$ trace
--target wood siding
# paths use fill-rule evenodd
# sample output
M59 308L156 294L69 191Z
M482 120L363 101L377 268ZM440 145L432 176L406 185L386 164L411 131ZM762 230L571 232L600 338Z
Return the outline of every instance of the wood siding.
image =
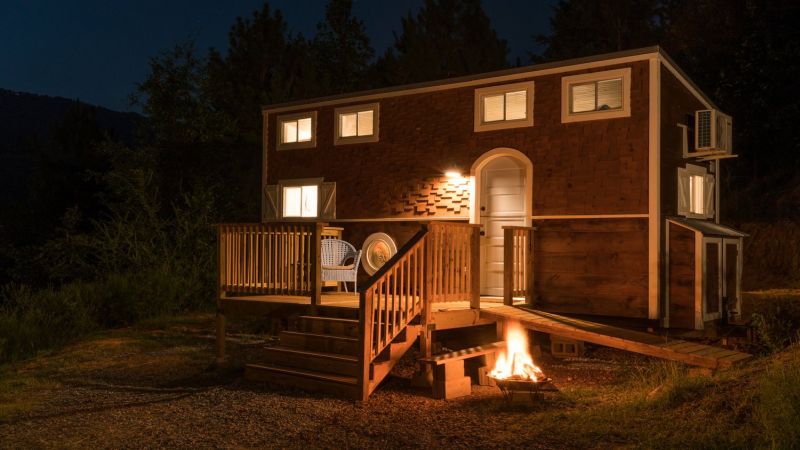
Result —
M635 318L648 318L647 263L647 219L631 219L611 220L572 220L551 220L535 221L534 226L538 229L535 233L534 283L536 295L535 307L544 311L583 314L591 314Z
M685 167L687 162L710 169L710 164L706 162L697 163L695 158L683 159L683 136L681 128L676 124L687 124L687 115L694 115L694 111L706 108L691 92L687 90L673 74L661 65L661 88L662 92L661 113L661 213L667 215L677 215L677 167ZM693 139L690 134L689 140Z
M671 328L682 328L693 329L695 325L695 267L696 263L695 246L695 232L673 223L669 223L669 275L668 279L669 289L669 323Z
M474 87L470 87L380 99L380 142L334 146L334 105L317 109L317 147L312 149L275 151L276 115L267 116L266 122L267 184L273 184L284 179L323 177L337 183L337 219L400 217L426 218L468 216L469 212L462 196L458 196L459 207L446 201L447 193L431 199L429 191L437 191L445 171L455 169L466 175L478 157L489 150L501 147L514 148L527 155L533 163L533 215L591 214L647 214L648 86L648 61L592 69L599 71L631 66L631 117L561 124L561 77L591 71L580 71L531 77L535 83L534 102L534 126L485 132L474 132ZM418 202L427 204L425 208L416 208Z

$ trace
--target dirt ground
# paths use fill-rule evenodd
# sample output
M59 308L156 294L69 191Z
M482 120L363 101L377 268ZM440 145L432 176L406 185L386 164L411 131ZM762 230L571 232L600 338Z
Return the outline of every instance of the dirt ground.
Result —
M496 388L474 386L474 395L451 401L432 400L428 390L410 387L411 357L364 404L243 381L241 363L252 359L267 342L260 336L232 330L228 349L234 360L224 369L213 365L212 316L196 315L102 333L58 351L0 371L0 448L431 448L607 448L670 447L683 441L687 446L721 443L733 428L747 429L736 417L719 420L720 408L729 408L718 404L720 394L739 389L736 377L709 378L698 382L706 391L676 402L660 393L667 390L654 374L674 370L674 366L614 350L594 348L583 358L555 360L544 355L540 363L561 391L537 403L508 406Z

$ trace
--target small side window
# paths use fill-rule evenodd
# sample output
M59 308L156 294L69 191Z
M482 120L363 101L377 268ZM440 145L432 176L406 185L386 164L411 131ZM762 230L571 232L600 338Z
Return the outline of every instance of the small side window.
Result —
M379 121L380 108L378 102L373 104L359 105L337 108L335 109L336 126L334 134L334 144L337 145L361 143L378 141Z
M475 117L474 132L533 126L533 107L534 85L532 81L475 89Z
M316 111L310 112L278 116L277 121L277 150L308 148L312 148L316 146Z
M631 72L630 68L570 76L562 77L562 123L623 117L630 117L630 98Z

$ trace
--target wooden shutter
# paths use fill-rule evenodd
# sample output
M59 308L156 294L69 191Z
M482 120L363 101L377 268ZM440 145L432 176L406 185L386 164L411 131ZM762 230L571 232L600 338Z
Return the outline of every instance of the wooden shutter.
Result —
M336 218L336 182L324 182L319 184L319 218L328 220Z
M690 212L690 179L688 171L684 168L678 168L677 179L677 189L678 205L677 211L678 215L687 216Z
M279 204L279 185L265 185L262 208L262 221L278 220L280 217L278 206Z
M712 174L705 174L704 177L704 211L707 217L714 217L715 213L715 196L714 192L715 184L715 176Z

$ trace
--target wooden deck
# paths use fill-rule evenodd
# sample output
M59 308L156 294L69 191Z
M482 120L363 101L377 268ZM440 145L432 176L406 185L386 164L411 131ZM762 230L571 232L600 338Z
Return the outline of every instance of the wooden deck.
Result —
M248 295L246 296L231 296L221 299L224 304L229 304L247 302L266 305L271 304L304 305L311 305L311 296L268 295ZM327 307L334 307L355 309L359 309L359 295L355 293L337 292L323 293L322 292L320 306ZM432 303L432 309L433 313L469 309L471 304L467 301L455 301L451 302L436 302ZM502 297L490 296L481 296L481 308L493 308L504 305ZM514 300L514 304L522 304L525 299L519 298Z
M633 352L664 359L683 362L692 365L713 369L723 369L750 359L751 355L727 349L676 339L671 339L663 336L630 330L572 318L536 310L511 306L501 305L491 309L481 309L480 314L482 318L493 320L517 320L528 329Z

